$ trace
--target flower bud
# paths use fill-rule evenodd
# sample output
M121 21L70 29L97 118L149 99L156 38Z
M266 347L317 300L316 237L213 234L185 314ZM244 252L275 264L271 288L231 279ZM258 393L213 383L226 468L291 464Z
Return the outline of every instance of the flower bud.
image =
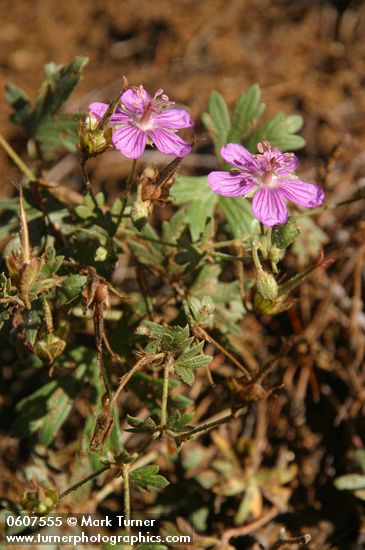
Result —
M131 209L131 214L130 214L132 222L135 228L139 231L143 229L147 222L150 214L150 209L147 202L137 200L133 205Z
M35 346L33 351L41 360L50 365L52 365L57 357L59 357L63 352L66 346L66 342L60 338L53 334L49 334L43 339L38 341Z
M108 147L110 143L110 137L111 135L110 128L99 128L99 121L93 114L89 113L86 117L84 122L80 121L79 129L80 145L81 150L89 157L96 156L104 152Z
M267 272L262 269L257 271L257 279L256 283L257 289L263 299L273 301L277 297L278 293L278 286L277 282L272 274Z

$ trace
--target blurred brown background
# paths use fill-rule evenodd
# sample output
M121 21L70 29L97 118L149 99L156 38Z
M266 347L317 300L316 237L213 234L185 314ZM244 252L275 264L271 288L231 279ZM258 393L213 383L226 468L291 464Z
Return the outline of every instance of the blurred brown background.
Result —
M174 100L187 104L195 118L206 108L209 92L213 89L220 91L231 105L241 90L256 81L262 86L268 115L280 109L287 113L300 112L305 116L304 136L307 140L306 154L309 158L327 157L345 133L351 134L360 149L364 148L365 96L365 11L361 1L261 0L138 0L95 0L88 2L45 0L0 0L1 13L0 51L1 91L9 80L22 87L33 97L41 80L43 64L52 60L58 63L68 62L77 55L87 55L90 59L82 82L68 103L70 111L85 108L90 100L112 98L120 87L122 73L134 84L142 83L152 92L161 86ZM9 111L1 92L0 130L17 146L18 130L8 123ZM4 174L4 153L0 152L1 169ZM14 175L13 168L5 179Z

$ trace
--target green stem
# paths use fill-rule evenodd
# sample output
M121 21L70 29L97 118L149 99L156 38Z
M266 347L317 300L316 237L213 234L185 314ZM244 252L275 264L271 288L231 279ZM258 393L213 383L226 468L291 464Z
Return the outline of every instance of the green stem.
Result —
M132 186L134 175L135 175L136 167L137 160L135 158L132 163L131 170L126 183L126 187L123 200L121 207L120 213L119 213L117 221L117 227L119 227L121 221L127 204L128 199Z
M256 269L259 273L263 269L261 263L259 259L258 252L258 248L259 250L260 246L261 245L257 244L252 247L252 255Z
M124 464L122 469L123 477L124 502L124 519L127 523L126 530L126 534L130 534L131 530L130 523L131 514L130 503L130 487L129 474L130 464Z
M296 219L312 216L329 210L333 210L339 207L344 206L365 198L365 193L359 193L349 199L332 204L323 206L313 209L309 209L299 214L292 216Z
M12 160L14 163L29 181L36 181L37 179L33 172L31 170L23 161L7 141L0 133L0 144Z
M64 491L59 495L59 500L60 500L72 492L76 490L82 486L86 483L97 477L112 467L108 464L102 467L98 470L90 474L70 487Z
M272 228L273 227L269 227L267 230L266 237L266 256L268 256L270 251L271 246Z
M250 240L251 236L243 236L241 237L224 241L219 241L211 244L212 248L216 249L229 247L232 246L237 246L241 245Z
M134 231L123 228L118 231L118 237L120 237L124 235L133 237L137 240L143 240L155 243L160 245L173 247L175 248L179 248L179 244L170 241L166 241L148 236L146 235L139 234L137 235Z
M99 210L99 206L96 199L95 195L90 182L86 168L86 164L87 160L86 158L82 158L81 161L81 170L85 187L93 202L96 209Z

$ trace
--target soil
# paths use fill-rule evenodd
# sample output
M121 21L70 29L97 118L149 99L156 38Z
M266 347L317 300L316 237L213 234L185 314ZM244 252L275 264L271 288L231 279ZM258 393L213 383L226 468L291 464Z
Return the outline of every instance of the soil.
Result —
M45 0L0 1L1 16L0 45L0 88L10 81L21 87L33 98L38 88L44 64L50 61L64 64L80 54L90 58L82 81L66 106L69 111L83 111L92 100L112 100L117 94L124 74L132 85L141 83L151 92L161 88L178 102L187 105L196 121L206 108L210 90L218 90L231 106L241 91L256 81L260 84L267 117L281 110L287 114L298 113L304 116L303 136L308 144L300 154L304 173L323 180L330 201L344 200L365 184L365 7L360 0L346 3L309 0L138 0L95 0L88 2ZM311 389L299 378L304 396L294 387L292 395L298 398L297 429L302 431L300 478L302 492L298 491L291 504L295 514L278 522L288 528L290 533L311 532L310 549L364 549L365 517L359 501L349 493L340 498L328 482L330 468L346 471L347 449L362 448L362 394L349 395L348 410L344 411L339 404L325 408L327 414L342 414L347 423L323 416L323 400L316 400L317 385L323 393L330 387L332 372L346 363L358 373L364 357L364 329L359 320L361 313L361 271L363 267L363 238L365 228L362 203L320 218L320 225L330 237L327 249L338 261L331 274L314 277L314 288L303 285L300 317L318 350L318 380L310 379ZM1 96L0 129L20 154L25 155L21 131L9 122L10 110ZM0 196L13 193L11 182L19 175L1 149L0 154ZM114 188L124 164L103 162L102 179ZM204 170L205 157L211 152L210 144L204 141L188 170ZM330 305L325 289L331 282L337 286L338 301ZM334 386L340 393L348 382L342 373ZM267 527L260 531L264 541L273 537ZM277 333L279 321L275 320L266 326ZM307 406L307 427L302 423L304 402ZM239 548L254 548L247 537ZM204 138L203 126L197 123L197 135ZM280 403L272 412L280 420ZM298 326L293 316L287 330ZM297 362L301 366L301 350L297 349Z

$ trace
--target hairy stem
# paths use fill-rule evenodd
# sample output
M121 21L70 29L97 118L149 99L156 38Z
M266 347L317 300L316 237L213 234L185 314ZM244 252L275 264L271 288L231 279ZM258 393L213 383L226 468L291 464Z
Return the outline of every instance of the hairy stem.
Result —
M35 175L27 165L23 161L20 157L15 151L4 137L0 133L0 144L8 155L23 174L29 181L34 181L37 179Z
M93 202L96 209L100 209L98 204L93 190L90 182L86 168L87 159L86 158L82 158L80 163L83 180L86 190L90 196Z
M130 501L130 483L129 476L130 464L124 464L122 469L123 477L123 483L124 505L124 519L127 523L126 528L126 534L130 534L131 530L130 523L131 516ZM129 544L127 547L129 548Z
M162 394L161 417L160 425L163 430L166 426L167 420L167 405L168 401L169 383L169 375L172 359L172 357L168 357L164 365L163 391Z
M124 194L123 202L122 203L120 212L118 216L117 223L117 227L119 227L121 221L126 207L129 195L131 191L132 186L135 173L137 160L135 158L132 163L131 170L126 183L126 188Z
M73 485L64 491L59 495L59 500L60 500L72 492L78 489L86 483L97 477L112 467L108 464L102 467L98 470L90 474Z
M175 441L178 445L189 439L194 435L203 431L207 432L221 425L229 422L237 418L243 417L246 413L246 408L244 409L235 411L224 417L220 419L200 425L194 428L175 437Z

